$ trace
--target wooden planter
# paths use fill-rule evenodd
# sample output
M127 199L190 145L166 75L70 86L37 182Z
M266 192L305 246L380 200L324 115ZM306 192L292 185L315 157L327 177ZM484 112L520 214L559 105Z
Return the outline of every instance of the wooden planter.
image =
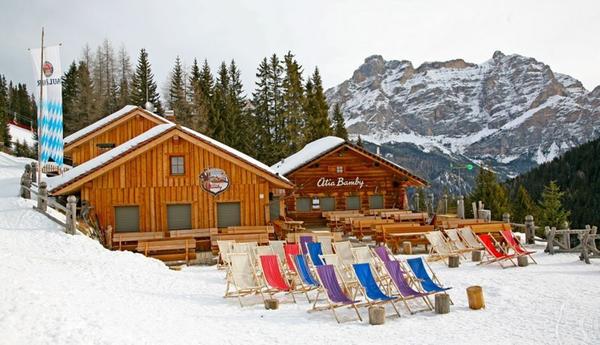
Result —
M466 289L467 291L469 306L470 309L477 310L484 308L485 308L485 304L484 300L483 291L481 286L471 286Z

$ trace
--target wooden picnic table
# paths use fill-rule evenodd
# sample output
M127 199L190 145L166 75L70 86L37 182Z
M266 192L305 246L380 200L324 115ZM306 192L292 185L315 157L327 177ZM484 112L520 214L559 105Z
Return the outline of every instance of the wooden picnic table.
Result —
M413 240L410 241L411 243L416 242L415 244L424 244L427 251L427 246L428 240L424 237L428 232L409 232L407 233L391 233L386 235L393 239L387 243L391 243L391 249L393 253L397 253L403 238L414 238L416 237L425 238L424 240L415 241Z

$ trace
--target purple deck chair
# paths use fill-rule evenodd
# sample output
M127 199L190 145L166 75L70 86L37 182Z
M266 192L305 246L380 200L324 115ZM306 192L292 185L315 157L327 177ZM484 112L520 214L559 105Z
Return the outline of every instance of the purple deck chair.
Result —
M302 254L307 255L309 254L309 252L306 244L309 243L313 243L314 241L312 236L300 236L299 241L300 243L300 247Z
M393 260L390 257L386 247L384 246L377 246L379 247L375 247L374 250L376 254L384 264Z
M354 301L345 294L338 282L336 275L335 270L333 265L322 265L316 267L318 277L326 296L327 296L328 306L322 307L315 307L318 300L318 294L313 305L313 310L331 309L338 323L340 322L335 311L336 308L347 306L354 309L360 321L362 321L362 319Z
M411 287L404 274L405 273L400 266L400 262L391 260L387 262L386 261L385 266L393 284L396 288L398 292L400 297L411 314L413 314L416 312L413 312L408 304L407 300L418 298L422 298L425 304L426 304L426 308L418 311L433 310L433 307L427 296L431 294L430 292L420 292L415 290Z

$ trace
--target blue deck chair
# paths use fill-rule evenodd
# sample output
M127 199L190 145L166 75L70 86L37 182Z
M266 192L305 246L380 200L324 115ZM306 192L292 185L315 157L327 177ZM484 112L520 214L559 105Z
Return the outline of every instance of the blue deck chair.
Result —
M324 264L321 259L319 255L323 255L321 243L319 242L307 242L306 244L310 258L314 266L320 266Z
M407 263L408 263L416 278L417 278L421 281L421 285L426 292L444 292L452 288L450 287L442 287L439 281L435 275L432 270L433 277L430 276L426 269L425 264L422 257L407 259Z
M353 264L353 268L356 276L361 286L361 289L366 298L368 304L370 305L386 303L390 303L399 317L400 314L394 302L398 298L389 296L383 293L376 281L369 263L360 263L358 264Z
M319 288L319 283L313 276L310 271L308 264L304 255L299 254L294 256L293 260L296 267L296 271L300 280L300 286L296 286L296 290L303 291L309 303L311 303L308 293L310 291Z

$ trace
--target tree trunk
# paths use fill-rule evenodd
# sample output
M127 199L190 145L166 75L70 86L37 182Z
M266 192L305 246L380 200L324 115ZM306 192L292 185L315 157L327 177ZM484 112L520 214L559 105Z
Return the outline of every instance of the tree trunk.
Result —
M445 314L449 313L450 309L450 299L448 294L443 293L439 293L435 295L435 313L438 314Z

